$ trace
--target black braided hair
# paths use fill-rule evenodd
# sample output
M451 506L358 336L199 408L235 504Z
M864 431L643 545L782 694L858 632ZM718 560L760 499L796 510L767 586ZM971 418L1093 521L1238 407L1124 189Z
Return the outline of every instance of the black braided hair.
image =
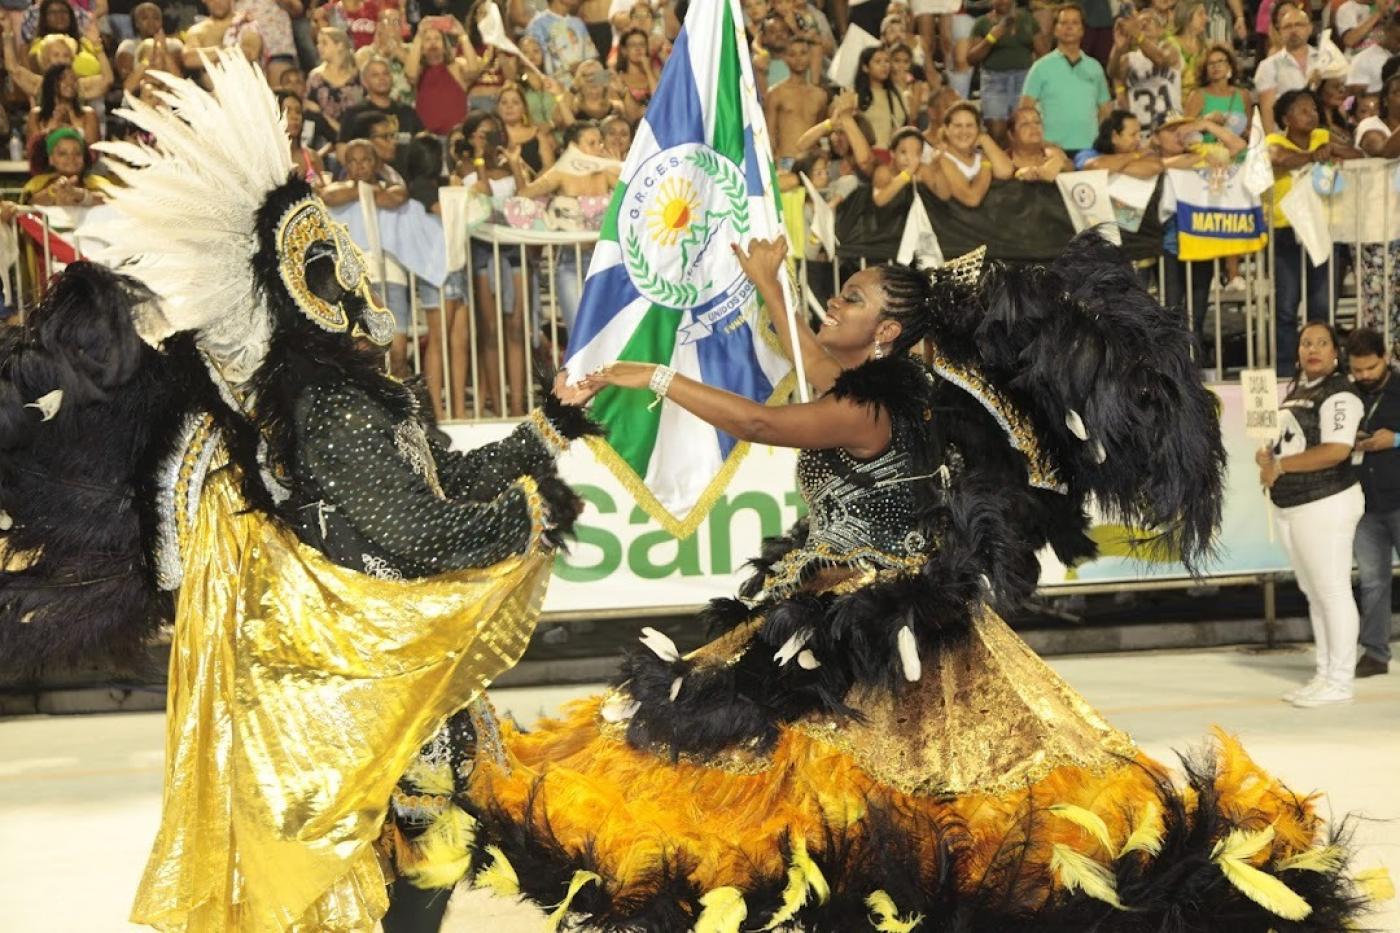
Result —
M929 272L916 262L912 264L892 263L881 267L881 283L885 297L885 306L882 317L901 324L901 332L891 346L891 354L901 354L908 351L923 339L933 323L934 284Z

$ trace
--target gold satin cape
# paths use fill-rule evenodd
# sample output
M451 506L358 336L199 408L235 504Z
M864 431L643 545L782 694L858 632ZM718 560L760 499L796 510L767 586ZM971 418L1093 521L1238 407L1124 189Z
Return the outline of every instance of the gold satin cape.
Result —
M132 912L131 921L170 931L370 930L387 908L386 882L372 845L381 832L391 791L412 757L447 717L467 703L521 657L538 616L553 556L540 548L484 569L460 571L414 581L384 581L338 566L262 515L244 510L234 468L211 472L182 545L184 576L178 599L170 661L164 799L161 825Z

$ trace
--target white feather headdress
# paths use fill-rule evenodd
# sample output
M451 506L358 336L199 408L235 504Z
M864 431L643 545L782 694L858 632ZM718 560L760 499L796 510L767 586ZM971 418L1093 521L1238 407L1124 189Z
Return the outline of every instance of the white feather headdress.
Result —
M131 98L117 114L154 137L154 146L105 141L93 147L112 157L111 171L125 187L114 188L108 200L115 212L102 210L79 234L102 242L92 257L140 279L156 295L157 303L136 312L136 330L145 341L156 346L172 334L195 330L201 348L218 363L225 377L236 383L249 378L266 353L272 329L271 315L257 296L252 263L258 248L256 217L268 194L286 182L293 168L288 137L276 99L259 70L235 49L206 57L206 71L214 89L212 94L189 80L152 72L163 85L155 94L165 106L159 108Z

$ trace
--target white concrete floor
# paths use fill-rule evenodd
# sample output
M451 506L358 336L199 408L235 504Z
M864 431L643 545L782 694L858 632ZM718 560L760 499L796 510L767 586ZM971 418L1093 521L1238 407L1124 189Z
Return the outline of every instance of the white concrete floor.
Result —
M1297 649L1266 653L1227 649L1205 652L1158 653L1055 659L1053 666L1118 725L1130 731L1150 754L1172 761L1172 750L1198 746L1213 723L1239 735L1257 761L1300 791L1325 790L1330 813L1356 812L1368 818L1358 826L1359 868L1383 864L1400 877L1400 664L1390 675L1359 681L1354 705L1301 711L1279 702L1278 694L1310 674L1310 654ZM0 928L10 933L102 933L134 929L124 921L158 819L164 718L158 714L114 714L101 716L41 717L0 720ZM478 895L457 896L448 923L455 933L488 929L493 933L533 933L541 928L540 913ZM502 690L493 694L497 706L527 725L565 700L592 692L582 688ZM1400 932L1400 908L1392 901L1374 921L1374 929Z

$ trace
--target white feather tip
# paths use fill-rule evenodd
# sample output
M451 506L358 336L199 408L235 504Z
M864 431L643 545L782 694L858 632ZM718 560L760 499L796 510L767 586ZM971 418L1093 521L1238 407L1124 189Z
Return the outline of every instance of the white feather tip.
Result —
M1066 426L1075 437L1082 441L1088 440L1088 433L1085 425L1079 413L1073 409L1069 409L1066 414L1065 419Z
M47 422L53 419L61 408L64 394L61 389L56 389L27 404L23 407L37 409L40 414L41 421Z
M904 676L907 682L916 682L920 680L922 675L921 662L915 637L911 628L906 625L899 630L897 637L897 644Z
M678 649L671 638L651 627L644 627L640 639L642 643L662 660L671 663L678 661L680 657Z

